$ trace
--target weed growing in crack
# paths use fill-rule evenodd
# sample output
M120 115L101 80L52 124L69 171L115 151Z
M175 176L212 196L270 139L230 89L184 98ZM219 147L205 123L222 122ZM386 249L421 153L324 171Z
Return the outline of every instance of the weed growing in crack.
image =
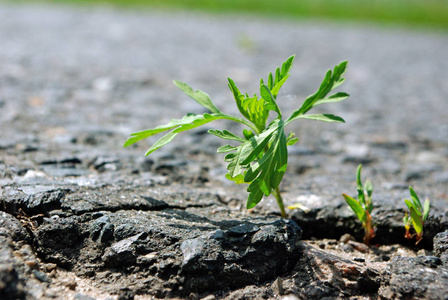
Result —
M406 231L405 238L410 239L415 235L417 240L416 245L422 240L423 236L423 229L424 223L429 215L430 203L429 199L426 199L423 206L422 205L419 198L411 186L410 185L409 189L411 197L411 200L406 199L404 200L410 211L410 214L406 213L403 219ZM410 234L411 223L416 233L413 235Z
M360 164L357 169L357 174L356 179L358 196L357 200L351 197L346 194L343 194L344 199L361 222L365 232L364 239L364 244L369 245L371 240L375 235L375 227L373 226L371 214L373 207L372 200L373 186L370 180L368 178L363 186L361 179L361 173L362 165Z
M329 122L344 122L343 118L330 114L307 114L310 109L321 104L338 102L347 99L349 94L341 92L327 96L330 92L344 82L344 75L347 65L345 61L334 67L333 71L328 70L317 92L307 97L302 104L300 108L296 110L285 120L277 103L277 96L280 89L289 77L295 56L291 56L280 67L276 69L275 74L269 73L267 81L260 79L260 96L250 96L246 93L241 93L233 80L228 77L228 85L233 95L240 113L244 117L229 115L217 108L206 93L200 90L194 90L186 83L174 81L175 85L187 95L209 110L209 113L199 114L188 114L181 119L172 120L167 124L143 131L132 133L129 139L125 142L124 147L128 146L146 138L165 131L170 131L152 145L146 153L146 156L172 141L178 133L199 127L215 120L224 119L244 124L247 128L242 130L242 135L238 135L226 130L209 130L208 132L220 138L233 141L234 145L225 145L217 149L217 153L227 153L224 158L228 165L228 173L226 177L238 184L243 183L248 184L248 190L247 209L252 208L258 204L264 196L274 195L280 208L282 217L286 217L286 214L279 186L287 168L288 155L287 146L295 144L298 140L293 133L285 134L284 128L292 122L299 119L308 119ZM276 115L275 119L268 123L269 114L272 110Z

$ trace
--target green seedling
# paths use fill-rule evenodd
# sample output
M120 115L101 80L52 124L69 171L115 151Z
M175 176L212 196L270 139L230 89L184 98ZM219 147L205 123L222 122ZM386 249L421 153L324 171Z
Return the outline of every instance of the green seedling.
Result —
M217 153L227 153L224 159L228 164L226 177L236 183L243 183L248 184L247 210L258 204L264 196L274 195L280 208L282 217L287 217L279 189L279 185L287 168L288 155L287 146L295 144L298 140L293 133L286 135L284 129L292 122L299 119L308 119L329 122L344 122L343 118L330 114L307 114L310 109L321 104L338 102L346 99L350 95L340 92L327 96L330 92L344 82L344 75L347 65L345 61L334 67L334 71L328 70L317 92L307 97L302 104L300 108L296 110L285 120L277 103L277 97L280 89L289 77L295 56L291 56L282 64L281 68L277 68L274 74L270 73L266 82L261 78L260 83L260 96L251 96L241 93L233 80L228 77L228 84L241 114L244 118L227 114L215 106L208 94L200 90L194 90L188 85L179 81L174 81L175 85L187 95L206 108L210 112L202 114L188 114L181 119L172 120L167 124L155 128L133 133L124 145L126 147L141 140L165 131L169 131L152 145L146 153L146 156L172 141L178 133L199 127L215 120L223 119L238 122L246 126L241 135L235 134L227 130L209 130L208 132L220 138L232 141L233 145L225 145L217 149ZM270 111L276 113L272 121L268 122Z
M406 212L403 219L406 231L405 238L410 239L415 235L417 240L416 245L422 240L423 236L423 229L424 223L429 215L430 203L429 199L426 199L423 206L422 205L419 198L415 192L412 187L409 187L410 194L411 196L411 200L406 199L404 200L410 211L410 215ZM413 235L410 234L411 223L416 233Z
M375 235L375 229L372 223L371 213L373 208L372 201L373 186L370 180L366 180L365 184L363 185L361 179L361 173L362 165L360 164L357 169L357 174L356 179L358 196L357 200L345 194L343 196L347 203L358 218L362 223L365 232L364 241L365 245L369 245L371 240Z

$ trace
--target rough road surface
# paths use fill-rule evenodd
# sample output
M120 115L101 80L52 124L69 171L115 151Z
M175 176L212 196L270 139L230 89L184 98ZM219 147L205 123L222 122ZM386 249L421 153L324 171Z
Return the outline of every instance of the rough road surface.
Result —
M61 8L33 6L0 6L0 299L143 299L170 297L196 299L256 299L411 298L444 299L448 293L448 38L447 34L346 24L321 23L180 13L117 11L105 8ZM323 106L321 111L343 116L346 125L301 121L288 128L300 137L300 143L290 148L289 168L281 187L287 205L300 203L309 207L310 211L289 211L289 220L280 218L274 199L266 199L252 211L245 211L246 188L226 182L224 158L215 150L222 143L203 129L181 135L171 144L145 159L148 141L125 149L121 146L131 132L153 127L190 112L203 113L203 109L171 84L174 78L206 91L223 111L237 113L225 79L231 76L243 91L256 92L257 84L292 54L297 54L292 75L277 99L285 114L298 108L305 97L317 89L326 70L343 60L350 60L346 82L340 89L352 95L346 102ZM370 248L362 245L362 228L341 198L342 192L356 196L355 173L358 164L363 163L363 178L370 178L375 188L373 218L378 230ZM423 198L430 197L432 206L423 241L417 246L405 239L402 223L409 184ZM243 129L233 124L218 121L212 128Z

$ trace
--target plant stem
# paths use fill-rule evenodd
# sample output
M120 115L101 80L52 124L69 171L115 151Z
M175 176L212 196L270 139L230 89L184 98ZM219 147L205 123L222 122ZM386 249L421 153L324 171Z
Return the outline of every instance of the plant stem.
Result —
M285 210L283 201L279 188L277 187L272 193L276 199L278 205L280 209L282 218L286 218L287 217L286 212Z
M367 210L366 212L365 212L367 216L364 226L365 232L364 242L368 247L370 243L370 242L375 235L375 230L373 226L372 225L372 220L371 216Z

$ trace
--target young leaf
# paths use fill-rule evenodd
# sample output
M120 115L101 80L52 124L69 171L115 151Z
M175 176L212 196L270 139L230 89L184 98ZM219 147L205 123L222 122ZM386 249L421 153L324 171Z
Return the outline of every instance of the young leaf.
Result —
M423 215L423 221L427 221L426 220L429 214L430 207L430 203L429 199L426 199L424 204Z
M265 109L269 111L270 110L276 111L280 118L281 117L281 113L279 108L274 97L271 92L268 86L264 84L263 83L260 87L260 93L262 97L265 101Z
M277 67L276 72L275 80L274 80L271 72L269 75L268 82L268 86L275 100L277 96L280 89L286 81L290 75L290 71L292 68L295 57L294 55L290 57L282 64L282 66L281 70Z
M253 136L254 138L254 134L251 130L243 129L243 134L245 139L248 140L252 138Z
M420 213L412 206L410 209L412 221L413 226L417 234L419 234L423 232L423 224L421 218L422 217Z
M246 184L249 182L245 182L244 179L244 175L240 174L234 177L231 177L231 176L228 172L225 176L228 180L232 181L236 184L241 184L246 183Z
M343 196L347 203L358 218L361 222L363 222L365 218L365 211L358 201L355 199L351 197L346 194L343 194Z
M137 142L141 140L162 132L167 130L174 129L176 133L197 127L218 119L223 118L219 115L204 114L202 115L192 114L188 114L181 119L173 119L168 123L164 125L159 126L153 129L146 130L138 132L132 133L130 138L125 142L124 147L126 147Z
M334 103L342 101L348 98L350 96L346 93L342 92L334 94L333 95L327 98L316 100L313 106L313 107L317 106L321 104L328 103Z
M345 61L335 67L332 73L330 69L326 74L317 92L307 97L301 107L297 110L293 112L286 122L287 123L298 118L298 116L304 115L306 113L313 107L320 104L324 103L324 99L330 91L340 85L344 80L343 76L346 70L347 62ZM338 102L336 101L328 101L328 99L336 99L347 96L349 95L345 94L336 94L326 99L326 101L331 102Z
M280 183L286 170L287 164L287 160L286 137L283 128L283 121L277 119L271 124L271 128L275 128L276 132L272 137L272 141L269 148L260 160L251 165L246 174L244 180L247 181L252 181L248 188L249 195L247 205L248 208L254 207L262 199L263 195L269 196L273 189L276 189Z
M208 130L208 133L212 134L218 137L223 139L240 141L241 142L245 142L246 140L234 134L229 131L225 130L221 131L217 130Z
M212 102L208 94L200 90L198 90L194 91L188 84L175 80L174 79L173 83L187 95L203 106L210 110L213 113L221 113L221 112Z
M372 196L373 190L373 186L370 180L368 180L370 179L366 180L365 185L365 191L367 192L367 196L370 198Z
M222 146L217 149L217 153L224 153L237 150L237 147L232 146L228 145L223 145L225 146Z
M287 146L290 146L296 144L299 140L296 136L295 138L295 133L291 132L290 132L288 137L287 138Z
M365 197L364 188L362 184L361 175L362 165L360 164L357 169L356 178L357 189L359 202L361 205L365 206L366 202L365 201Z
M269 112L264 106L265 102L264 99L259 99L255 96L251 97L241 94L241 93L235 83L232 79L228 78L228 85L233 94L238 108L241 114L251 122L252 122L260 133L265 127Z
M332 122L345 123L345 120L340 117L330 114L308 114L306 115L302 115L298 116L293 120L300 119L308 119L321 121L328 122Z
M229 172L228 174L233 178L241 174L243 170L242 167L241 161L244 160L248 153L248 149L251 146L250 141L246 141L246 142L237 147L235 152L234 153L230 153L225 156L225 161L229 162L227 168Z
M411 196L412 200L414 203L415 208L419 210L420 211L422 211L422 206L418 196L417 195L411 186L410 185L409 189Z
M413 208L414 206L413 202L409 201L408 199L404 199L405 203L408 207L410 210L412 206Z

